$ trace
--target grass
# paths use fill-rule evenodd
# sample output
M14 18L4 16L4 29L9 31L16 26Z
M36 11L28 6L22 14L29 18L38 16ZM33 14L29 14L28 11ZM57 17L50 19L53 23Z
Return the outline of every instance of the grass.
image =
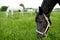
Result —
M14 16L12 17L10 13L8 17L6 17L5 12L0 12L0 40L41 40L41 39L38 39L36 35L36 30L35 32L36 28L35 17L35 13L31 13L33 12L29 13L25 12L24 16L22 16L18 13L20 12L15 12ZM51 18L50 16L52 23L52 24L48 32L48 36L44 38L42 38L42 40L56 40L60 40L60 12L52 12L51 14Z

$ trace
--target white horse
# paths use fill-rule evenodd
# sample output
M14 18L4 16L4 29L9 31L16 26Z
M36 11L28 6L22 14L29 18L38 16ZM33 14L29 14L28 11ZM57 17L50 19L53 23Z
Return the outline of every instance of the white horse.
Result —
M19 6L15 7L9 6L6 11L6 15L7 17L10 10L13 17L14 13L13 12L17 10L18 10L22 11L20 13L23 17L23 11L24 11L23 7Z

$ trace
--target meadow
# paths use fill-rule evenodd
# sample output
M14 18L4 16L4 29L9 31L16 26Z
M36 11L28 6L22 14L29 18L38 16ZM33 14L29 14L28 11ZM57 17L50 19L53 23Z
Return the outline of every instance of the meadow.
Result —
M15 12L14 16L11 16L10 12L8 17L6 17L5 12L0 12L0 40L42 40L40 39L38 39L36 33L36 29L35 16L36 14L33 12L24 12L24 15L22 16L18 13L20 12ZM60 40L60 12L52 12L51 14L51 18L50 16L52 24L48 32L47 37L42 38L42 39L43 40Z

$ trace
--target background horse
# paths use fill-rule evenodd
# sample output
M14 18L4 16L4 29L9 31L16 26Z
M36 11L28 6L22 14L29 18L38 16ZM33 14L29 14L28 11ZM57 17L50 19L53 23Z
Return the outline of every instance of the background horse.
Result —
M13 6L9 6L6 11L6 15L7 17L10 10L13 17L14 11L18 10L22 11L20 13L23 17L23 7L19 6L15 7L17 6L11 7Z
M58 3L60 4L60 0L43 0L41 7L39 7L39 12L37 12L36 18L37 28L36 32L37 32L38 37L42 37L45 36L45 33L46 35L51 23L50 18L50 14L55 5Z

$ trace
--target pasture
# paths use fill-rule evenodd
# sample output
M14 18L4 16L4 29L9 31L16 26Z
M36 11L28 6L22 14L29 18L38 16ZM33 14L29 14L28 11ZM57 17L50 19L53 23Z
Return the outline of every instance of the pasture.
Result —
M0 40L42 40L40 39L38 39L36 33L36 29L35 16L36 14L32 12L31 13L29 12L23 12L26 13L22 16L18 13L20 12L15 12L14 16L12 17L10 13L8 17L6 17L5 12L0 12ZM60 12L52 12L51 14L51 18L50 16L52 23L52 24L48 32L48 33L47 37L42 38L42 39L43 40L60 40Z

